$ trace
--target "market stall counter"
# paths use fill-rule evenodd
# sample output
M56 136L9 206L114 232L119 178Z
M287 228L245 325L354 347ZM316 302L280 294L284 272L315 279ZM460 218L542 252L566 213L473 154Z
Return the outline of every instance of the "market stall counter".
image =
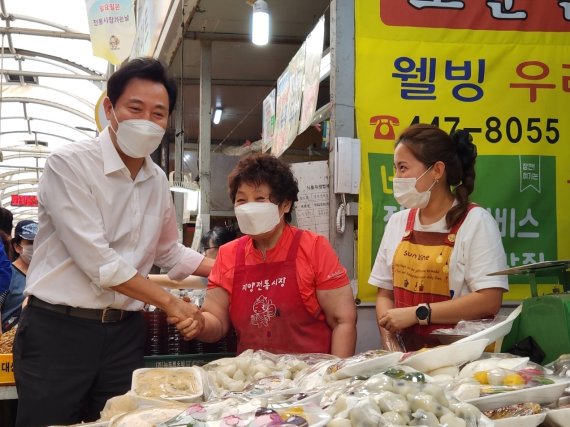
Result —
M570 377L555 374L555 370L537 365L525 358L507 354L483 352L488 340L476 340L403 354L381 350L372 350L344 359L324 354L276 354L248 350L236 357L228 357L190 368L147 368L134 373L132 390L125 395L111 399L102 414L107 427L144 426L176 427L189 425L202 427L217 426L319 426L338 427L380 425L446 427L537 427L542 423L550 427L569 427L559 420L570 409L560 405L570 384Z

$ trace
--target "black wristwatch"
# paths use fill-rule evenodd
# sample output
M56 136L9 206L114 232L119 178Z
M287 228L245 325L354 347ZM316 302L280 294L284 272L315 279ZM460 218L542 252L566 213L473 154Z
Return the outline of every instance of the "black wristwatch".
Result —
M417 306L416 311L416 318L417 318L420 325L430 325L431 309L428 303L422 303Z

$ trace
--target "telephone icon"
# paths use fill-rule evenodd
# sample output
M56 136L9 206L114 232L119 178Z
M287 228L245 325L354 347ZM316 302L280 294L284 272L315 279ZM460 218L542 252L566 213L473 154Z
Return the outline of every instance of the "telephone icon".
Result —
M393 116L385 115L378 115L370 118L370 125L376 125L374 136L375 139L384 139L395 140L395 133L394 126L399 126L400 123L398 118Z

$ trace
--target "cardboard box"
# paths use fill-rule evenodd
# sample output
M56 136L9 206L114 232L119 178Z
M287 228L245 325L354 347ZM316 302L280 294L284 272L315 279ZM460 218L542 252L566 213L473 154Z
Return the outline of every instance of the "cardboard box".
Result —
M0 385L13 385L15 384L13 368L13 354L0 354Z

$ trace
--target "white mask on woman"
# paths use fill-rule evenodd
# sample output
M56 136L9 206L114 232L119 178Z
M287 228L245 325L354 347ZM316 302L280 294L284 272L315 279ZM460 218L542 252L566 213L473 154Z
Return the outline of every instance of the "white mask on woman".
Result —
M118 146L124 154L132 158L143 158L149 155L157 149L160 144L165 133L165 129L153 122L142 119L130 119L119 122L116 117L114 109L112 109L115 118L118 124L118 128L116 131L110 126L111 130L115 133Z
M235 207L235 214L241 232L245 234L254 236L268 232L274 229L279 223L281 218L279 214L279 210L277 205L273 203L263 202L250 202Z
M431 165L419 178L394 178L393 183L394 197L398 203L406 208L425 208L429 202L431 190L437 181L433 182L429 189L423 192L418 192L416 188L416 184L432 167Z
M20 257L25 264L29 265L30 263L32 258L33 252L33 246L31 245L22 245L22 252L20 253Z

